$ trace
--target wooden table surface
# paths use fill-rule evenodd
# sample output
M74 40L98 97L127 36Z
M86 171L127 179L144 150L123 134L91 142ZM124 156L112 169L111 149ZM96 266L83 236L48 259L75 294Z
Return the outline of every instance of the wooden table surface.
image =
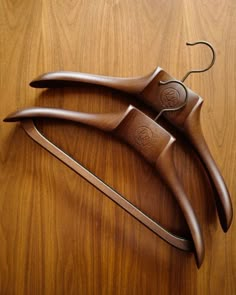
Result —
M210 62L211 56L208 49L203 46L186 47L186 41L206 40L213 44L217 57L214 67L206 73L191 75L185 84L204 98L201 120L204 135L229 189L235 208L236 204L235 188L236 158L236 6L235 0L219 1L209 1L99 0L42 1L26 0L19 1L1 0L0 5L0 81L1 85L0 130L0 213L0 295L21 294L110 294L221 294L236 294L236 225L234 221L228 233L223 233L217 217L213 194L208 178L194 151L178 132L161 121L177 139L174 155L176 168L202 227L206 248L205 260L201 268L197 270L193 254L182 252L170 246L134 219L88 183L31 140L17 123L3 123L2 119L11 112L23 107L38 106L48 106L88 112L114 112L125 109L129 104L134 104L151 116L156 113L133 97L111 90L88 86L64 89L32 89L28 84L32 79L45 71L68 70L122 77L143 76L159 66L179 80L189 69L204 67ZM122 194L147 214L175 233L189 235L185 221L173 197L156 172L133 150L110 135L76 124L44 120L37 123L47 137Z

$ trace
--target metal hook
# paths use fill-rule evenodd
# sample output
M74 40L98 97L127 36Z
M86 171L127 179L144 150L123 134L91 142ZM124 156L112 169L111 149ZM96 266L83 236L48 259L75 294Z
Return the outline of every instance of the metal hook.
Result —
M209 43L205 41L198 41L193 43L187 42L186 45L191 46L193 46L199 44L203 44L207 46L211 49L212 53L212 60L208 67L204 69L200 69L192 70L188 71L185 75L181 80L183 83L191 73L197 73L204 72L208 70L214 65L215 61L215 51L212 45Z
M172 108L166 108L162 109L159 113L155 118L154 121L157 121L160 116L165 112L172 111L177 111L184 107L186 105L188 97L188 93L187 89L184 84L180 81L174 80L170 80L165 82L161 81L158 83L161 85L166 85L170 83L176 83L180 85L184 88L186 94L185 98L183 102L180 106Z

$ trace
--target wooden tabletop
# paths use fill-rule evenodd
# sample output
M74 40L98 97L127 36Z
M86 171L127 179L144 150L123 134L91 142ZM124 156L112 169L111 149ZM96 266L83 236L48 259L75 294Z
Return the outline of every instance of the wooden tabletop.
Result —
M216 51L216 62L213 68L205 73L191 75L186 81L186 85L205 99L201 115L202 129L208 144L228 187L234 207L236 206L236 118L236 6L234 0L220 1L171 1L99 0L43 1L25 0L19 1L1 0L0 5L0 81L1 85L0 132L0 295L21 294L79 294L83 295L106 294L143 294L187 294L227 295L236 294L236 226L234 220L228 232L224 233L220 226L214 202L214 193L204 169L190 145L179 132L160 119L161 124L177 138L174 154L176 168L201 225L206 248L205 259L201 268L197 269L193 254L180 251L170 246L30 139L24 132L18 123L3 123L2 119L10 113L21 108L33 106L56 107L87 112L114 112L124 110L129 104L133 104L152 117L157 114L134 97L109 89L83 85L77 88L53 89L49 90L32 88L28 85L31 80L44 72L64 70L123 77L141 76L149 73L158 66L180 80L188 70L207 66L211 59L210 51L203 46L187 47L186 41L206 40L212 44ZM37 127L54 143L115 189L152 218L173 232L189 237L189 232L182 214L173 197L154 169L131 148L108 134L78 124L52 120L38 120Z

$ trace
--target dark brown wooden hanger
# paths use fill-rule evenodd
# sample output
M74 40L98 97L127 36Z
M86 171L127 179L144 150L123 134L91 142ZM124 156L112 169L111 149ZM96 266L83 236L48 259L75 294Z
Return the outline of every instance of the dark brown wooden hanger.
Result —
M75 72L64 72L66 71L46 73L33 80L30 84L32 87L43 88L74 86L83 83L95 84L113 88L125 92L133 94L159 112L166 108L172 108L178 106L184 101L185 95L182 87L176 83L169 83L161 86L160 81L173 81L173 77L159 67L151 73L143 77L131 78L121 78L104 76ZM198 95L188 88L188 100L186 106L177 112L163 114L167 120L183 132L197 152L208 174L214 190L215 200L220 221L222 228L225 232L229 229L232 221L233 213L232 205L229 193L223 178L210 152L203 135L200 123L200 111L204 100ZM189 71L182 80L183 81L192 73L207 71L214 64L215 58L215 54L211 45L203 40L195 43L187 43L188 45L205 44L212 50L213 54L212 62L206 69Z
M134 217L159 236L170 244L179 249L187 251L194 251L196 259L197 266L200 267L204 258L204 244L201 230L196 216L177 175L172 156L173 143L175 140L167 131L150 118L133 106L129 106L124 112L108 114L90 114L60 109L35 107L21 110L10 115L3 120L7 122L21 121L23 128L30 137L60 160L77 173L83 177ZM110 132L130 145L137 151L150 163L155 166L161 177L166 183L175 197L182 211L191 232L192 241L176 236L168 231L151 219L110 187L57 147L42 135L36 127L33 120L42 117L60 119L73 121L93 126L107 132Z

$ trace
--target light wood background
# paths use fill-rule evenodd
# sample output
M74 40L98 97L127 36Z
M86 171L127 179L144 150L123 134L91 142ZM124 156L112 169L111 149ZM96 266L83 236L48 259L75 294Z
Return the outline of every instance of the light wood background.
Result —
M206 247L206 258L200 270L196 267L193 255L176 250L156 236L118 207L79 176L74 173L27 137L19 124L1 122L5 116L19 108L33 106L50 106L90 112L104 112L124 110L131 102L148 114L156 114L133 98L111 90L85 86L75 89L42 90L30 88L27 84L39 74L49 71L68 70L127 77L143 75L149 73L158 65L179 80L191 68L206 67L211 57L208 49L202 46L186 47L185 41L208 40L216 49L217 56L216 65L208 72L188 77L186 84L205 99L201 120L206 139L227 183L235 208L236 140L236 4L234 0L222 1L198 0L194 1L114 0L72 0L68 1L0 0L0 81L1 85L0 124L0 295L21 294L123 294L236 294L236 225L234 221L227 235L222 232L216 213L212 191L207 177L195 154L185 140L169 126L165 125L178 139L175 150L175 160L176 166L202 226ZM188 231L182 215L173 198L154 170L130 148L110 136L93 129L69 123L50 121L39 121L38 126L51 140L120 192L149 215L174 232L188 236Z

